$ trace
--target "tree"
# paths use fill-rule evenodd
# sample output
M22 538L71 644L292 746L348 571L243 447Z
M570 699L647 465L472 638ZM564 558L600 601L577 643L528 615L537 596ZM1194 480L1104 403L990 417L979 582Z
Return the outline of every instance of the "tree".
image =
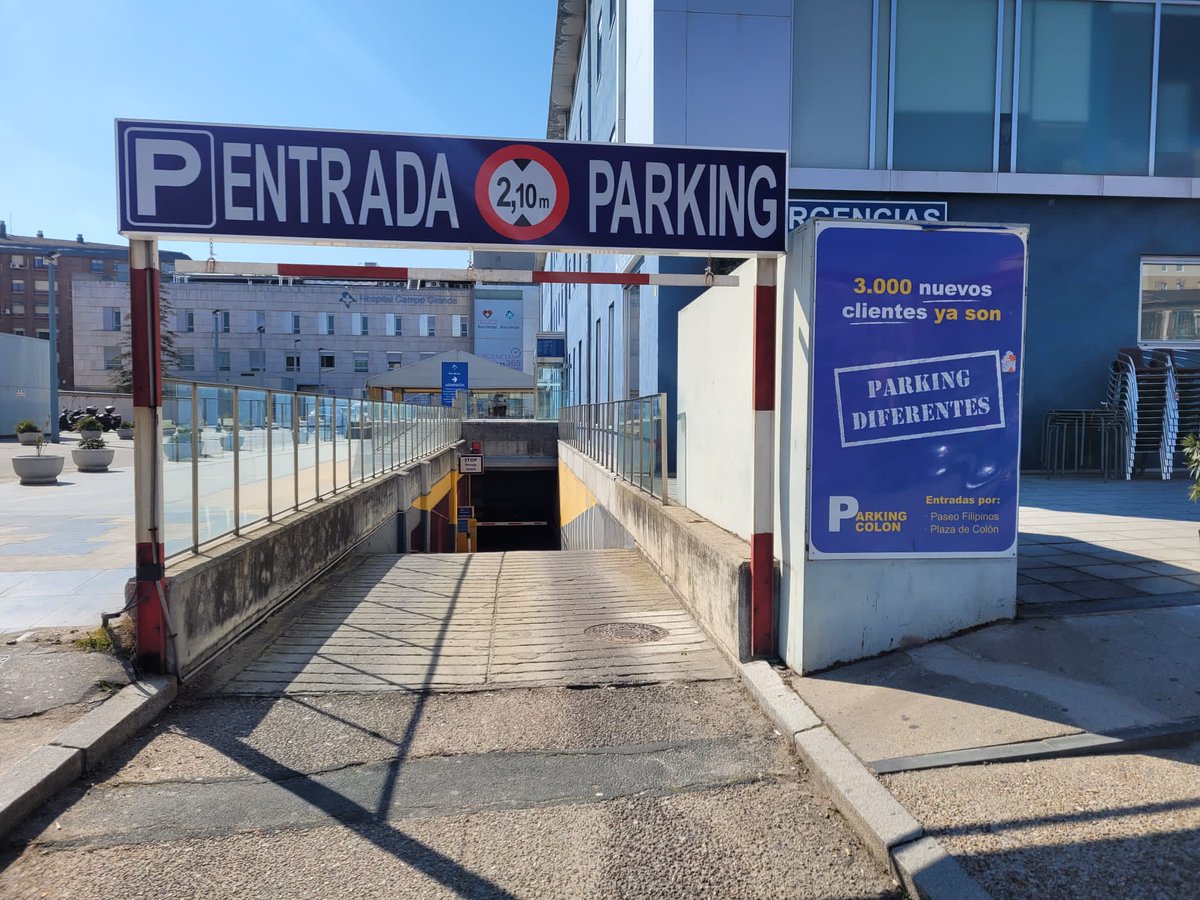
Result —
M171 327L173 307L167 285L160 287L160 331L162 366L164 374L179 367L179 358L174 331ZM131 313L126 313L124 320L123 335L117 367L110 374L110 383L118 393L132 393L133 380L131 340Z

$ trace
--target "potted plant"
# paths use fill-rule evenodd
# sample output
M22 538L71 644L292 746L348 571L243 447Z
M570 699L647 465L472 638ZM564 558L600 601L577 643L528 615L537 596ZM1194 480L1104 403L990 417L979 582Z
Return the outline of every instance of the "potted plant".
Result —
M163 447L166 458L171 461L184 461L192 458L192 433L189 427L181 427L174 430L173 434L163 440Z
M114 450L106 447L106 442L100 437L82 439L76 448L72 449L72 457L78 471L83 472L106 472L114 457Z
M119 438L125 440L133 439L134 435L134 421L123 418L117 428L117 433Z
M35 456L16 456L12 457L13 468L22 485L53 484L57 482L57 477L62 471L65 458L59 455L44 455L43 451L45 443L44 438L39 435L35 445L37 451Z
M41 429L34 421L26 419L17 423L15 430L20 444L24 446L35 446L42 437L43 433Z
M103 432L103 426L95 416L87 416L80 420L77 427L82 441L92 438L100 438Z

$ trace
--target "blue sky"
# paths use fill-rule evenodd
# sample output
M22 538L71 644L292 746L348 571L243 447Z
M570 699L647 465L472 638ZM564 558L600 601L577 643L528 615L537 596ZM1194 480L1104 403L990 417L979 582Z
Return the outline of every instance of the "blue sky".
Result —
M81 231L88 240L117 243L113 121L117 117L378 131L544 138L556 0L208 0L202 3L138 0L103 3L63 0L41 10L29 3L0 0L0 20L5 23L6 102L0 105L0 215L14 233L72 238ZM464 252L276 246L216 245L217 259L465 266ZM166 242L162 246L205 259L208 243Z

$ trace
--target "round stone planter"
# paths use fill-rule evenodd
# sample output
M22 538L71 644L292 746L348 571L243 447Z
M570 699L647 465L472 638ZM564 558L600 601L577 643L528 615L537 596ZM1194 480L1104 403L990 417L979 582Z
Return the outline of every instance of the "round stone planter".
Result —
M81 440L84 440L102 437L103 432L99 430L87 430L79 432Z
M25 432L23 433L18 433L17 435L20 445L27 446L34 446L39 439L43 437L43 432Z
M53 484L57 482L57 477L62 471L65 460L64 456L43 455L41 456L16 456L11 458L13 468L22 485Z
M134 429L130 428L117 428L117 434L120 439L127 440L132 440L134 437Z
M109 448L93 449L82 449L76 448L71 451L73 461L78 471L83 472L106 472L114 457L114 450Z

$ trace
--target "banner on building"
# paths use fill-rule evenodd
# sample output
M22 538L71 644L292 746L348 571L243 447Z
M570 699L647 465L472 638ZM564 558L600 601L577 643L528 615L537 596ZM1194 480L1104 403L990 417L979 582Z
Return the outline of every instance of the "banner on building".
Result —
M940 201L901 201L886 199L807 198L792 190L788 200L788 231L794 230L813 218L826 218L908 223L945 222L949 220L948 203Z
M474 316L475 354L494 363L523 372L523 347L524 333L523 300L519 298L477 297L474 301Z
M116 126L120 232L128 237L185 237L487 248L615 250L742 254L783 252L785 240L786 153L601 143L480 139L246 126L118 120Z
M1018 228L922 228L822 222L816 223L812 347L812 414L809 531L810 557L981 557L1014 555L1017 537L1021 386L1026 256L1025 230Z

